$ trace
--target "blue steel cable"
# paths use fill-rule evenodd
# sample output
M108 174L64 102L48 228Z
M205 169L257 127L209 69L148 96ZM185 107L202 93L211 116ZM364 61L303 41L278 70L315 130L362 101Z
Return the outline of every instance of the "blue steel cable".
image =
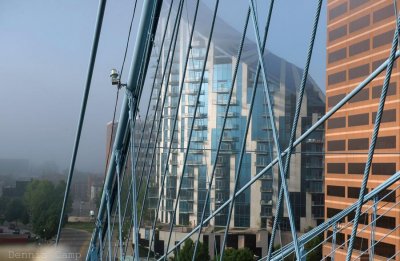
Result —
M199 0L198 0L196 4L195 12L193 21L192 30L189 39L189 45L187 51L185 64L183 72L183 76L181 82L179 100L178 98L178 103L174 117L173 123L173 127L172 132L174 136L177 121L180 101L181 99L183 86L186 73L187 63L188 63L191 47L191 43L193 38L194 28L197 18L199 2ZM155 235L155 228L158 217L158 213L160 208L161 200L161 196L164 188L166 176L167 176L168 162L169 156L172 148L173 140L171 140L171 141L168 148L168 153L166 159L166 163L162 177L162 182L160 191L160 195L157 201L157 208L155 214L155 216L152 228L152 234L150 238L149 245L149 250L147 259L149 259L150 252L152 244L153 239ZM183 3L182 1L182 5L183 7Z
M379 198L375 197L374 198L373 212L371 216L372 220L371 229L371 235L370 244L371 242L370 249L370 256L369 254L370 260L373 260L374 256L374 247L373 243L375 240L375 230L376 226L377 212L377 207L378 199Z
M190 54L191 48L191 44L193 37L194 29L197 19L199 0L197 0L195 10L192 28L189 38L189 45L187 49L186 58L180 85L180 93L177 106L174 117L174 121L172 131L174 136L176 126L177 118L178 120L179 107L181 99L184 82L186 74L186 70ZM147 260L149 259L149 255L151 250L152 244L155 234L155 228L161 203L161 197L164 187L167 174L168 165L168 161L170 156L170 154L172 147L173 141L172 139L169 145L163 174L161 177L162 180L161 183L160 193L158 198L156 211L155 214L155 218L153 222L152 229L152 234L149 241L149 250ZM182 4L183 7L183 1ZM182 9L181 12L182 14Z
M322 1L323 0L319 0L318 3L314 19L313 27L310 41L307 56L306 62L303 73L301 83L299 89L297 101L295 109L295 113L289 141L288 152L286 155L286 159L284 169L284 176L287 177L289 171L290 161L293 149L293 144L296 137L296 133L300 114L301 107L303 100L304 93L307 81L309 68L310 66L316 35L321 11ZM283 187L281 187L279 191L278 202L277 200L276 208L272 230L271 237L268 250L267 260L269 260L271 256L278 222L281 208L281 204L283 196Z
M306 131L294 142L294 148L298 145L312 133L316 129L319 127L336 112L341 108L352 98L363 89L385 69L389 63L389 59L385 61L369 75L356 87L334 106L323 116L316 122ZM240 195L249 187L268 171L278 162L278 158L275 158L273 161L244 185L234 196L234 197L238 197ZM200 226L198 225L190 232L179 241L174 247L167 251L161 258L169 254L182 244L183 242L199 230ZM231 202L232 197L225 202L209 216L203 221L203 225L208 222L224 208ZM299 238L302 240L306 240L308 236L313 235L318 235L318 231L327 224L331 224L329 223L324 223L320 226L310 231L310 233L307 233L303 236ZM294 248L293 243L290 243L281 249L285 251L290 251L290 249ZM392 184L393 180L392 179L380 185ZM396 51L396 59L400 58L400 51ZM285 156L288 150L287 148L282 154L282 156ZM276 261L275 257L272 258Z
M243 156L245 152L246 144L246 139L248 132L250 124L250 116L252 112L256 90L257 88L253 88L252 102L249 111L249 116L246 122L245 132L243 136L243 140L236 172L235 175L235 182L233 192L234 195L238 185L238 180L240 176L240 171L242 163ZM239 46L234 70L231 83L230 92L232 93L233 89L234 89L241 58L243 47L246 36L250 14L250 7L248 9L243 30L242 35ZM225 243L227 238L232 211L234 203L234 200L232 200L229 207L227 219L224 236L221 246L220 255L220 260L223 260L224 251L225 247ZM220 141L222 141L223 133L225 125L221 131ZM195 261L196 250L193 255L192 261ZM227 104L227 110L224 112L227 113L230 107ZM214 166L217 166L217 161L214 161ZM232 96L230 96L229 103L231 100ZM224 119L228 118L226 114Z
M109 261L111 261L112 252L111 251L111 239L110 222L111 217L110 212L110 198L109 191L106 191L107 209L107 219L108 225L107 229L108 241L108 247L109 257ZM102 251L101 249L100 251Z
M82 129L85 116L86 108L92 79L97 52L101 31L105 8L106 6L106 0L100 0L98 10L96 23L95 30L89 62L85 87L81 108L79 120L75 140L69 170L67 181L61 213L59 221L58 228L55 245L58 245L64 220L65 210L69 194L70 188L71 183L74 171L76 159L78 151Z
M206 196L205 201L202 212L201 218L198 226L199 226L197 239L195 245L194 253L197 253L197 250L205 218L205 214L210 195L212 189L212 185L215 173L216 165L215 163L212 169ZM222 129L221 131L217 148L213 162L216 162L218 158L220 152L223 134L223 131L225 127L226 121L230 106L230 104L233 88L231 87L226 108L225 109L224 119L222 125ZM271 0L269 8L268 17L265 28L263 43L263 52L264 50L267 36L273 8L274 4L274 0ZM253 86L253 90L256 90L258 80L260 71L261 68L259 64L258 64L254 82ZM251 117L251 112L248 116ZM252 92L255 93L255 91Z
M152 161L153 162L156 152L155 154L156 145L160 131L162 121L162 117L167 94L169 79L169 75L171 71L178 37L180 24L181 20L183 4L184 0L179 0L178 12L174 24L168 51L167 59L164 68L168 68L168 58L171 52L171 60L170 67L169 71L167 75L167 83L165 84L165 88L164 93L162 97L161 114L158 125L157 134L154 144L153 156ZM155 214L156 215L153 226L152 235L149 241L149 247L147 255L147 261L150 257L151 247L155 232L155 224L157 220L158 213L159 205ZM160 192L159 201L162 193L162 188ZM168 70L164 69L164 74ZM172 52L171 51L171 47L173 43ZM150 168L153 166L152 162ZM162 187L163 188L164 183L163 181ZM149 171L148 174L149 175L151 171ZM162 80L165 76L163 75Z
M287 208L292 237L294 242L296 255L299 261L301 256L299 246L297 240L297 234L292 210L291 205L289 193L285 177L280 145L279 140L277 134L277 129L275 124L275 120L274 111L272 107L270 92L268 85L264 63L263 54L261 49L260 36L258 28L258 24L255 11L254 10L254 0L249 0L250 4L253 21L253 25L255 33L256 39L258 57L260 64L262 68L262 77L264 85L265 94L267 101L269 117L272 129L272 133L278 156L279 173L281 180L281 186L282 186Z
M121 192L120 169L121 157L120 152L118 153L116 153L116 164L117 184L117 196L118 204L117 202L118 212L118 219L119 225L118 223L119 235L119 245L120 259L123 260L122 245L122 227L123 223L121 221ZM109 252L110 258L112 253L110 252L110 254ZM131 135L133 136L132 132Z
M163 100L161 107L161 116L159 122L158 120L158 125L157 129L156 136L153 148L151 161L150 162L150 167L147 173L147 179L145 193L143 198L143 202L139 221L139 227L141 224L141 222L144 210L145 202L147 195L149 187L150 175L152 172L154 164L154 160L156 155L157 146L157 142L159 138L161 131L162 121L164 112L164 108L167 97L168 86L170 81L170 77L169 76L172 70L172 67L178 38L180 25L180 20L179 21L176 28L176 29L174 46L171 55L171 61L169 67L169 69L164 71L168 71L166 79L166 84L165 82L166 87L164 91ZM183 6L183 2L182 1L182 6L180 11L179 18L180 19L181 19ZM144 168L143 171L144 173Z
M369 75L356 87L334 106L323 116L316 122L306 131L294 142L294 148L298 145L312 133L316 129L319 127L337 111L341 108L352 98L364 88L384 70L388 66L389 60L389 58L385 61ZM275 159L243 186L234 196L235 197L240 195L249 187L268 171L278 162L278 158ZM175 250L178 247L187 239L199 230L200 225L198 225L190 232L185 236L172 248L167 251L161 258ZM210 221L213 217L229 204L232 199L232 197L225 202L216 210L208 217L204 220L203 225ZM320 227L326 226L326 223L321 224L323 225L312 230L299 238L304 241L310 235L317 235L320 233L316 233L322 228ZM294 247L292 242L282 248L284 251L288 251ZM385 186L388 184L392 184L394 177L391 178L380 185ZM397 51L395 57L397 60L400 56L400 51ZM282 156L285 156L288 150L287 148L282 154ZM277 260L274 256L272 260Z
M217 12L218 10L219 0L216 0L214 10L211 26L205 54L201 76L196 99L196 103L194 109L193 116L188 137L187 148L185 155L184 153L184 158L182 172L180 181L173 212L170 224L169 234L167 244L167 253L168 251L171 239L172 231L174 226L179 199L185 173L187 160L189 154L191 142L191 138L193 133L194 125L196 120L196 116L199 103L199 100L204 79L205 71L206 69L208 56L211 44L212 37L214 30ZM164 260L166 260L167 255L165 255Z
M346 261L350 261L352 254L354 244L354 240L357 232L358 224L364 197L366 185L367 185L372 161L374 154L376 142L380 127L381 120L386 98L387 92L391 77L393 66L395 59L396 50L398 45L398 30L395 30L390 55L383 86L375 121L373 133L371 139L371 143L369 148L367 161L365 166L364 173L360 190L357 208L356 208L354 224L352 230L346 258ZM396 17L396 22L398 25L400 21L400 17Z
M151 46L146 43L145 39L154 34L154 31L152 19L158 21L158 16L160 9L161 0L155 0L153 1L148 1L144 2L140 21L136 41L133 58L132 57L131 67L127 83L127 89L136 91L141 87L137 84L141 68L142 58L148 51L144 48L149 48L151 51ZM114 148L116 149L124 147L128 144L125 140L129 133L127 133L128 114L128 100L125 96L122 106L120 118L114 144ZM107 172L107 173L100 205L98 213L98 219L101 220L104 215L106 203L105 195L105 191L108 191L113 185L115 173L115 164L112 160ZM98 227L95 227L90 243L91 246L96 246L97 236L99 231ZM157 9L156 15L152 16L154 9ZM86 259L90 259L90 253L88 252ZM112 158L116 156L113 154Z
M162 68L165 68L162 74L160 86L160 92L161 92L165 77L169 76L166 74L167 70L168 63L170 58L170 53L172 46L173 41L171 40L169 44L168 50L167 54L168 54L165 60L164 67ZM156 119L157 113L156 113L159 106L160 99L157 99L156 106L155 104L156 111L153 116L150 132L150 138L153 134L153 131L155 123L157 122ZM146 155L148 155L150 147L150 143L147 143L145 157L145 158L149 157ZM142 165L142 169L141 173L144 173L145 165L146 165L146 161L144 161ZM161 114L159 120L160 123L162 119L163 104L161 107ZM177 25L178 20L176 17L174 24L174 29L175 29ZM142 182L142 177L139 182L139 186ZM160 50L159 57L160 57L162 53ZM155 73L154 81L154 83L156 78L156 74ZM169 88L166 84L165 89ZM138 192L139 191L141 190L140 186ZM162 59L158 59L159 62ZM165 102L165 97L164 100Z
M170 19L170 15L171 13L174 0L171 0L170 6L169 8L164 31L162 39L160 46L160 51L158 55L156 67L154 74L152 85L152 88L150 96L151 98L153 95L154 89L156 84L157 74L158 72L162 54L162 49L164 45L167 30ZM140 152L142 141L144 134L149 111L150 111L150 106L151 102L149 100L148 106L146 112L145 123L143 127L139 145L139 150L138 154L140 154ZM143 171L142 171L139 183L139 192L142 181L143 173ZM136 168L137 166L137 162L136 160L135 167ZM154 121L155 120L154 115L153 120ZM161 83L160 87L161 85L162 87L162 81ZM160 90L161 92L161 87ZM148 145L149 147L149 142Z
M137 102L133 95L130 91L127 91L128 98L129 114L130 136L131 152L130 154L131 158L132 186L132 199L133 225L134 227L132 231L133 235L134 235L132 239L134 243L134 257L135 259L139 259L139 246L137 226L137 214L136 195L137 197L136 188L136 176L135 169L133 165L134 159L134 125L135 117L134 119L135 110L134 112L135 103Z

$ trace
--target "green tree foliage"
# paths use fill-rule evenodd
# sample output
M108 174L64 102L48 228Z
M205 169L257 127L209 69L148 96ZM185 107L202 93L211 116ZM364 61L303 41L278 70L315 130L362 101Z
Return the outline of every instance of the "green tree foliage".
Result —
M243 261L253 261L254 259L254 255L251 250L247 248L237 249L231 248L229 248L224 251L223 261L234 261L238 260ZM214 260L220 260L220 258L218 255L217 258Z
M172 259L174 260L179 261L191 261L194 251L195 244L190 238L185 241L185 242L181 250L177 253L176 258ZM200 260L205 261L210 260L210 257L208 253L208 247L203 244L200 241L199 243L195 261L196 260Z
M8 201L5 207L5 219L9 222L13 222L13 221L17 222L20 221L24 224L27 224L29 221L29 217L27 209L22 199L16 198L15 198Z
M43 180L33 180L28 186L24 196L25 201L28 207L28 211L30 216L33 230L34 233L45 239L49 239L56 235L62 206L65 187L65 182L61 182L55 186L54 184L49 181ZM70 198L67 203L66 213L70 212L72 204ZM67 216L66 214L63 219L66 220Z
M315 237L305 244L305 252L308 252L306 259L311 261L314 260L321 260L322 258L322 246L321 242L323 241L323 235L318 235L320 236ZM309 252L311 250L314 249L313 251ZM316 247L315 250L314 248L315 247Z

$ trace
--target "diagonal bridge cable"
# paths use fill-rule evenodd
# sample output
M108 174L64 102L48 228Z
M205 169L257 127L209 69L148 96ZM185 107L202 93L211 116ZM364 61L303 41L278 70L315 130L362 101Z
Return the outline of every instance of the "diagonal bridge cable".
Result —
M59 222L55 245L57 246L59 242L64 219L65 211L69 194L71 182L73 176L80 140L86 109L94 68L97 52L98 46L106 4L106 0L100 0L98 10L94 36L93 41L89 63L83 98L81 108L75 140L69 170L62 208Z

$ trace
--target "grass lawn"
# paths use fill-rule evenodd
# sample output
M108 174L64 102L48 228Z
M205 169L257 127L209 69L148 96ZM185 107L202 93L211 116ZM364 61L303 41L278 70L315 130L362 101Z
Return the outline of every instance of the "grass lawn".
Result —
M69 228L78 229L84 230L89 232L92 233L95 226L94 222L70 222L65 225L65 228Z

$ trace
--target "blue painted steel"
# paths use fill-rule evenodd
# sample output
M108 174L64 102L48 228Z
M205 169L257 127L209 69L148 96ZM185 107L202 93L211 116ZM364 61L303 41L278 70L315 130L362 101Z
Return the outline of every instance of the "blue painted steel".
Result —
M253 21L253 25L256 37L257 49L258 57L261 68L262 76L267 104L269 116L270 124L272 128L272 133L278 156L278 160L279 172L281 180L281 186L285 198L291 231L292 237L295 247L296 256L299 261L301 257L299 246L297 242L297 233L294 221L294 216L292 210L289 193L285 176L285 173L282 158L280 145L278 137L275 119L274 112L271 101L270 90L268 86L262 50L261 47L260 37L255 9L254 6L254 0L249 0L250 4Z
M219 4L219 0L216 0L214 10L208 41L205 54L205 59L203 63L202 73L201 74L199 86L196 99L196 104L193 113L193 119L191 123L190 130L188 137L188 140L184 157L182 172L178 190L176 198L176 201L170 224L169 235L166 248L168 253L169 246L171 239L172 231L174 226L176 215L177 208L179 200L181 190L185 173L187 160L189 154L192 137L193 129L196 118L197 111L199 103L199 100L204 79L205 72L209 51L211 44L212 37L214 30L215 22ZM163 259L166 260L167 256L166 254Z
M321 10L322 0L318 1L317 9L315 15L311 37L310 43L309 45L305 68L303 74L299 90L298 95L292 127L289 141L288 152L286 155L286 159L284 169L284 176L287 177L289 169L291 156L292 155L293 145L296 135L297 128L300 115L301 106L303 101L303 97L308 76L308 73L313 51L314 44L319 21ZM276 206L276 208L269 247L267 256L267 260L269 260L271 256L277 227L280 213L281 213L281 205L283 194L283 185L279 191L278 200Z
M151 24L153 9L163 1L159 0L155 0L153 1L145 1L142 8L142 12L137 35L137 41L146 41L152 30L149 26ZM121 113L113 147L111 158L115 158L115 152L121 149L124 145L125 136L127 128L128 118L128 98L125 96L121 109ZM135 51L132 59L130 71L127 84L128 89L136 91L138 89L136 83L138 82L140 70L137 70L142 62L142 56L146 51L142 49L146 46L144 45L135 45ZM112 186L114 178L116 165L115 161L111 161L108 167L107 173L100 205L98 213L98 218L100 221L104 213L106 203L104 190L105 191L109 190ZM92 236L90 245L95 245L97 240L98 228L96 227ZM148 45L147 48L151 49L153 45ZM86 258L88 261L90 257L88 254Z
M64 197L60 218L58 228L56 239L56 246L58 245L60 238L65 212L65 210L69 194L71 182L73 177L76 159L80 141L81 133L85 116L86 109L92 78L94 68L101 31L105 8L106 4L106 0L100 0L98 10L95 30L89 62L85 87L81 108L79 120L71 159L65 192Z
M241 168L246 147L246 140L250 124L250 116L253 108L254 100L254 96L252 105L251 103L251 108L249 112L249 116L246 122L245 132L243 135L242 145L241 149L238 163L237 168L235 172L235 181L234 185L233 194L236 192L239 182L241 172ZM247 12L246 18L241 40L239 47L232 79L230 93L234 92L233 91L240 62L244 43L248 26L249 19L250 15L250 7ZM227 219L223 240L221 245L220 258L221 261L223 260L225 248L225 244L228 236L229 227L231 219L232 212L235 200L234 201L234 197L231 202L230 202ZM225 124L221 131L221 135L219 141L221 145ZM257 88L253 88L253 92L254 94ZM226 113L228 112L229 106L227 105ZM216 166L217 161L214 161L214 166ZM229 98L229 103L231 100L232 94ZM194 253L192 261L194 261L195 254ZM227 119L226 114L224 118Z

